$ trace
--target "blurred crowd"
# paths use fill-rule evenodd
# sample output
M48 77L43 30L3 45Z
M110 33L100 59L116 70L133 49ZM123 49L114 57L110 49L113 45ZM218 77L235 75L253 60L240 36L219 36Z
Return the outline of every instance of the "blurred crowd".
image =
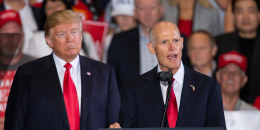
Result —
M20 65L31 60L51 54L52 50L48 46L45 41L44 32L44 24L47 18L54 12L60 10L72 10L82 14L82 20L88 20L108 23L109 27L103 38L102 47L102 55L98 54L93 34L89 32L83 31L82 49L80 54L105 63L114 67L119 88L123 87L126 82L150 70L158 64L156 57L150 54L146 44L149 42L149 30L152 25L161 20L171 21L177 25L181 34L184 39L184 45L182 57L183 64L201 73L216 79L220 84L222 92L223 103L225 110L255 110L260 109L260 75L260 50L260 0L0 0L0 130L3 123L7 98L15 72Z

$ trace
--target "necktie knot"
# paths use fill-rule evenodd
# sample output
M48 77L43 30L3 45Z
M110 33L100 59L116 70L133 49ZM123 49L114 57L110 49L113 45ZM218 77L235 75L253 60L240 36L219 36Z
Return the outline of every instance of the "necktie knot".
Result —
M69 63L67 63L63 66L67 69L65 70L68 70L73 66Z

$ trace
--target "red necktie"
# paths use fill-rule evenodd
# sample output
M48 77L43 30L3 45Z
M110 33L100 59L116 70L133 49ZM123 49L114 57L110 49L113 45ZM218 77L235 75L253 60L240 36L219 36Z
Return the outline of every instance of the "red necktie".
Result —
M167 116L168 120L169 128L175 128L177 120L178 112L177 103L175 95L173 91L173 83L172 86L170 97L168 106L167 111ZM174 83L174 79L173 77L173 81Z
M64 66L66 69L64 77L63 86L63 94L66 108L69 122L70 128L70 130L79 130L80 126L79 108L78 98L76 88L74 83L70 75L70 68L73 66L69 63L66 63Z

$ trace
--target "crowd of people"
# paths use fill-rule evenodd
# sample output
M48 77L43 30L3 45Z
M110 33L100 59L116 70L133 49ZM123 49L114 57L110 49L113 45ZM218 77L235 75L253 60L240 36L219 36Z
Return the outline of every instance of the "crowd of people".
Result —
M60 64L60 59L70 63L76 59L80 61L80 67L75 69L73 81L80 80L76 84L77 94L86 90L78 90L77 86L84 86L83 78L90 81L89 77L96 78L92 85L106 86L106 90L101 91L101 98L97 93L101 88L94 89L92 94L98 99L83 100L79 97L78 105L88 109L88 113L98 113L97 108L101 106L115 115L108 114L109 118L105 119L104 113L99 113L103 119L93 118L99 123L94 123L86 117L85 121L93 125L79 126L88 129L113 126L118 127L129 127L133 126L145 127L159 124L144 106L138 107L144 101L149 100L136 91L147 92L141 86L156 84L158 82L146 81L146 77L153 78L153 72L164 70L162 66L172 70L174 74L185 69L184 79L175 79L175 84L186 81L186 71L193 74L190 69L202 74L196 74L200 80L196 81L208 80L210 88L200 87L205 92L210 92L211 88L216 90L214 103L222 99L224 110L260 110L260 80L258 76L260 61L260 0L4 0L0 1L0 130L4 128L5 112L8 98L15 74L19 66L39 58L43 59L23 67L19 72L13 89L23 86L25 90L11 91L9 110L6 114L10 116L6 124L11 125L17 124L16 128L23 127L20 123L25 117L24 110L18 110L16 102L23 107L31 107L19 97L28 91L35 91L37 99L42 96L48 100L45 96L49 90L26 87L26 83L32 84L29 79L20 78L24 75L38 81L32 83L52 86L56 84L49 84L39 78L48 78L48 72L41 72L40 63L54 65ZM105 22L109 23L109 29L103 39L102 55L99 55L92 34L82 31L82 24L78 29L74 24L78 19ZM222 111L218 111L220 115L213 114L205 116L205 118L218 118L219 124L209 123L208 126L223 126ZM31 122L38 120L42 122L49 119L47 113L56 111L48 111L48 107L44 106L46 112L41 113L45 118L39 118L29 115ZM76 47L71 44L70 48L78 48L75 52L67 52L64 44L66 40L80 44ZM163 57L167 55L168 61L181 58L180 63L171 62L176 66L170 66ZM57 75L61 82L56 82L62 89L63 79L65 69ZM176 93L178 109L182 108L180 100L186 99ZM93 66L92 71L83 67L84 62L89 62ZM214 111L212 104L207 104L205 111ZM59 17L71 16L76 19L65 18L57 19L53 18L53 14ZM86 73L88 77L79 78L76 73ZM15 111L21 112L20 118L13 119L18 115L10 114ZM178 32L180 37L166 41ZM31 103L38 104L34 107L42 107L35 98ZM36 126L25 126L29 129L41 127L42 123ZM120 106L122 102L120 116L116 113ZM182 122L176 122L177 126L185 126ZM171 43L178 46L165 48ZM66 13L55 13L64 10L70 11ZM218 86L222 95L218 98ZM109 102L104 102L101 100L108 98ZM51 129L56 127L49 126L45 129ZM55 68L49 71L56 71L60 68ZM130 113L142 113L137 116ZM143 120L150 116L150 121ZM210 83L219 82L215 86ZM62 95L63 89L57 93ZM91 103L85 105L84 100ZM158 104L146 104L148 105L160 105L164 103ZM38 112L33 110L31 114L35 114ZM138 110L133 112L135 105ZM47 101L40 101L44 103L52 103ZM73 58L69 57L70 53L73 54ZM100 103L93 104L92 100ZM78 94L78 96L85 97L85 95ZM81 17L74 16L73 12ZM178 42L183 43L179 47ZM90 58L86 60L82 56ZM94 105L89 109L88 105ZM112 124L118 121L120 124ZM136 96L134 100L132 93ZM201 124L204 119L199 120ZM167 39L161 42L162 38ZM101 64L95 61L104 62ZM158 96L165 96L153 93ZM170 28L176 32L171 32ZM57 47L56 43L61 43ZM42 73L41 77L36 77ZM54 61L50 60L53 56ZM138 102L132 102L138 99ZM111 68L103 64L111 66ZM17 120L17 122L10 121Z

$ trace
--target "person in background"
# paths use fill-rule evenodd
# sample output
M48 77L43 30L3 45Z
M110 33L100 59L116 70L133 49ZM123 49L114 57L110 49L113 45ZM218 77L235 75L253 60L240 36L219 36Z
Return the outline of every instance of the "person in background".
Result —
M25 63L34 59L34 58L29 56L25 54L23 54L22 49L24 40L24 35L20 18L19 13L15 11L11 10L5 10L0 12L0 109L0 130L3 130L4 126L4 119L6 106L9 93L14 76L19 66Z
M229 111L238 110L257 110L256 108L249 104L244 101L245 100L240 99L240 89L243 88L248 80L248 78L246 75L247 64L247 60L245 56L235 51L231 51L221 55L219 58L218 65L218 70L216 74L217 81L220 83L222 93L223 103L224 109Z
M215 56L217 52L217 48L216 43L214 37L208 32L203 30L200 30L193 32L188 40L187 49L188 55L189 57L194 70L211 77L215 77L215 73L217 68L217 65L214 59Z
M110 33L106 36L104 46L103 61L105 64L107 61L107 55L109 47L110 47L111 41L115 33L117 33L127 31L136 27L137 24L135 19L134 16L134 0L112 0L112 9L111 16L116 25L116 27L109 32Z
M78 14L68 10L64 10L60 11L56 11L48 17L45 26L45 38L48 45L53 49L53 53L49 55L27 63L19 67L15 75L8 100L5 116L5 129L20 130L64 130L68 129L75 130L95 130L98 128L106 128L118 121L120 105L120 98L113 68L105 64L79 55L81 49L82 39L82 31L81 18Z
M209 1L214 7L215 8L218 10L220 18L221 32L224 32L225 28L225 17L226 11L228 7L231 3L232 0L209 0Z
M260 64L260 31L258 18L260 14L258 11L259 7L257 5L256 0L234 0L232 5L233 9L236 30L233 32L225 34L220 35L216 37L216 42L218 47L217 58L222 54L227 52L230 51L234 50L246 56L247 57L248 65L246 74L248 77L248 81L243 89L241 89L240 93L241 99L251 103L255 100L256 96L258 96L260 92L260 88L258 84L260 84L260 81L258 77L260 70L259 66Z
M189 37L192 32L198 30L205 30L211 33L211 35L215 36L221 33L221 26L218 11L212 6L208 0L163 0L163 5L165 9L164 16L164 20L170 21L176 24L179 28L181 33L182 33L186 36Z
M236 1L237 0L232 0L232 2L228 5L227 10L225 16L225 32L228 33L236 31L234 16L233 9L234 4ZM260 5L260 1L258 0L256 0L256 1L258 5L258 9L259 13L260 14L260 7L259 9ZM259 16L258 18L259 22L260 24L260 15Z
M0 4L0 11L7 10L11 9L16 11L19 12L23 28L24 36L24 42L23 49L23 53L27 54L28 51L29 41L32 37L34 33L35 32L39 29L40 25L40 9L32 6L25 0L3 0L3 2L4 3Z

